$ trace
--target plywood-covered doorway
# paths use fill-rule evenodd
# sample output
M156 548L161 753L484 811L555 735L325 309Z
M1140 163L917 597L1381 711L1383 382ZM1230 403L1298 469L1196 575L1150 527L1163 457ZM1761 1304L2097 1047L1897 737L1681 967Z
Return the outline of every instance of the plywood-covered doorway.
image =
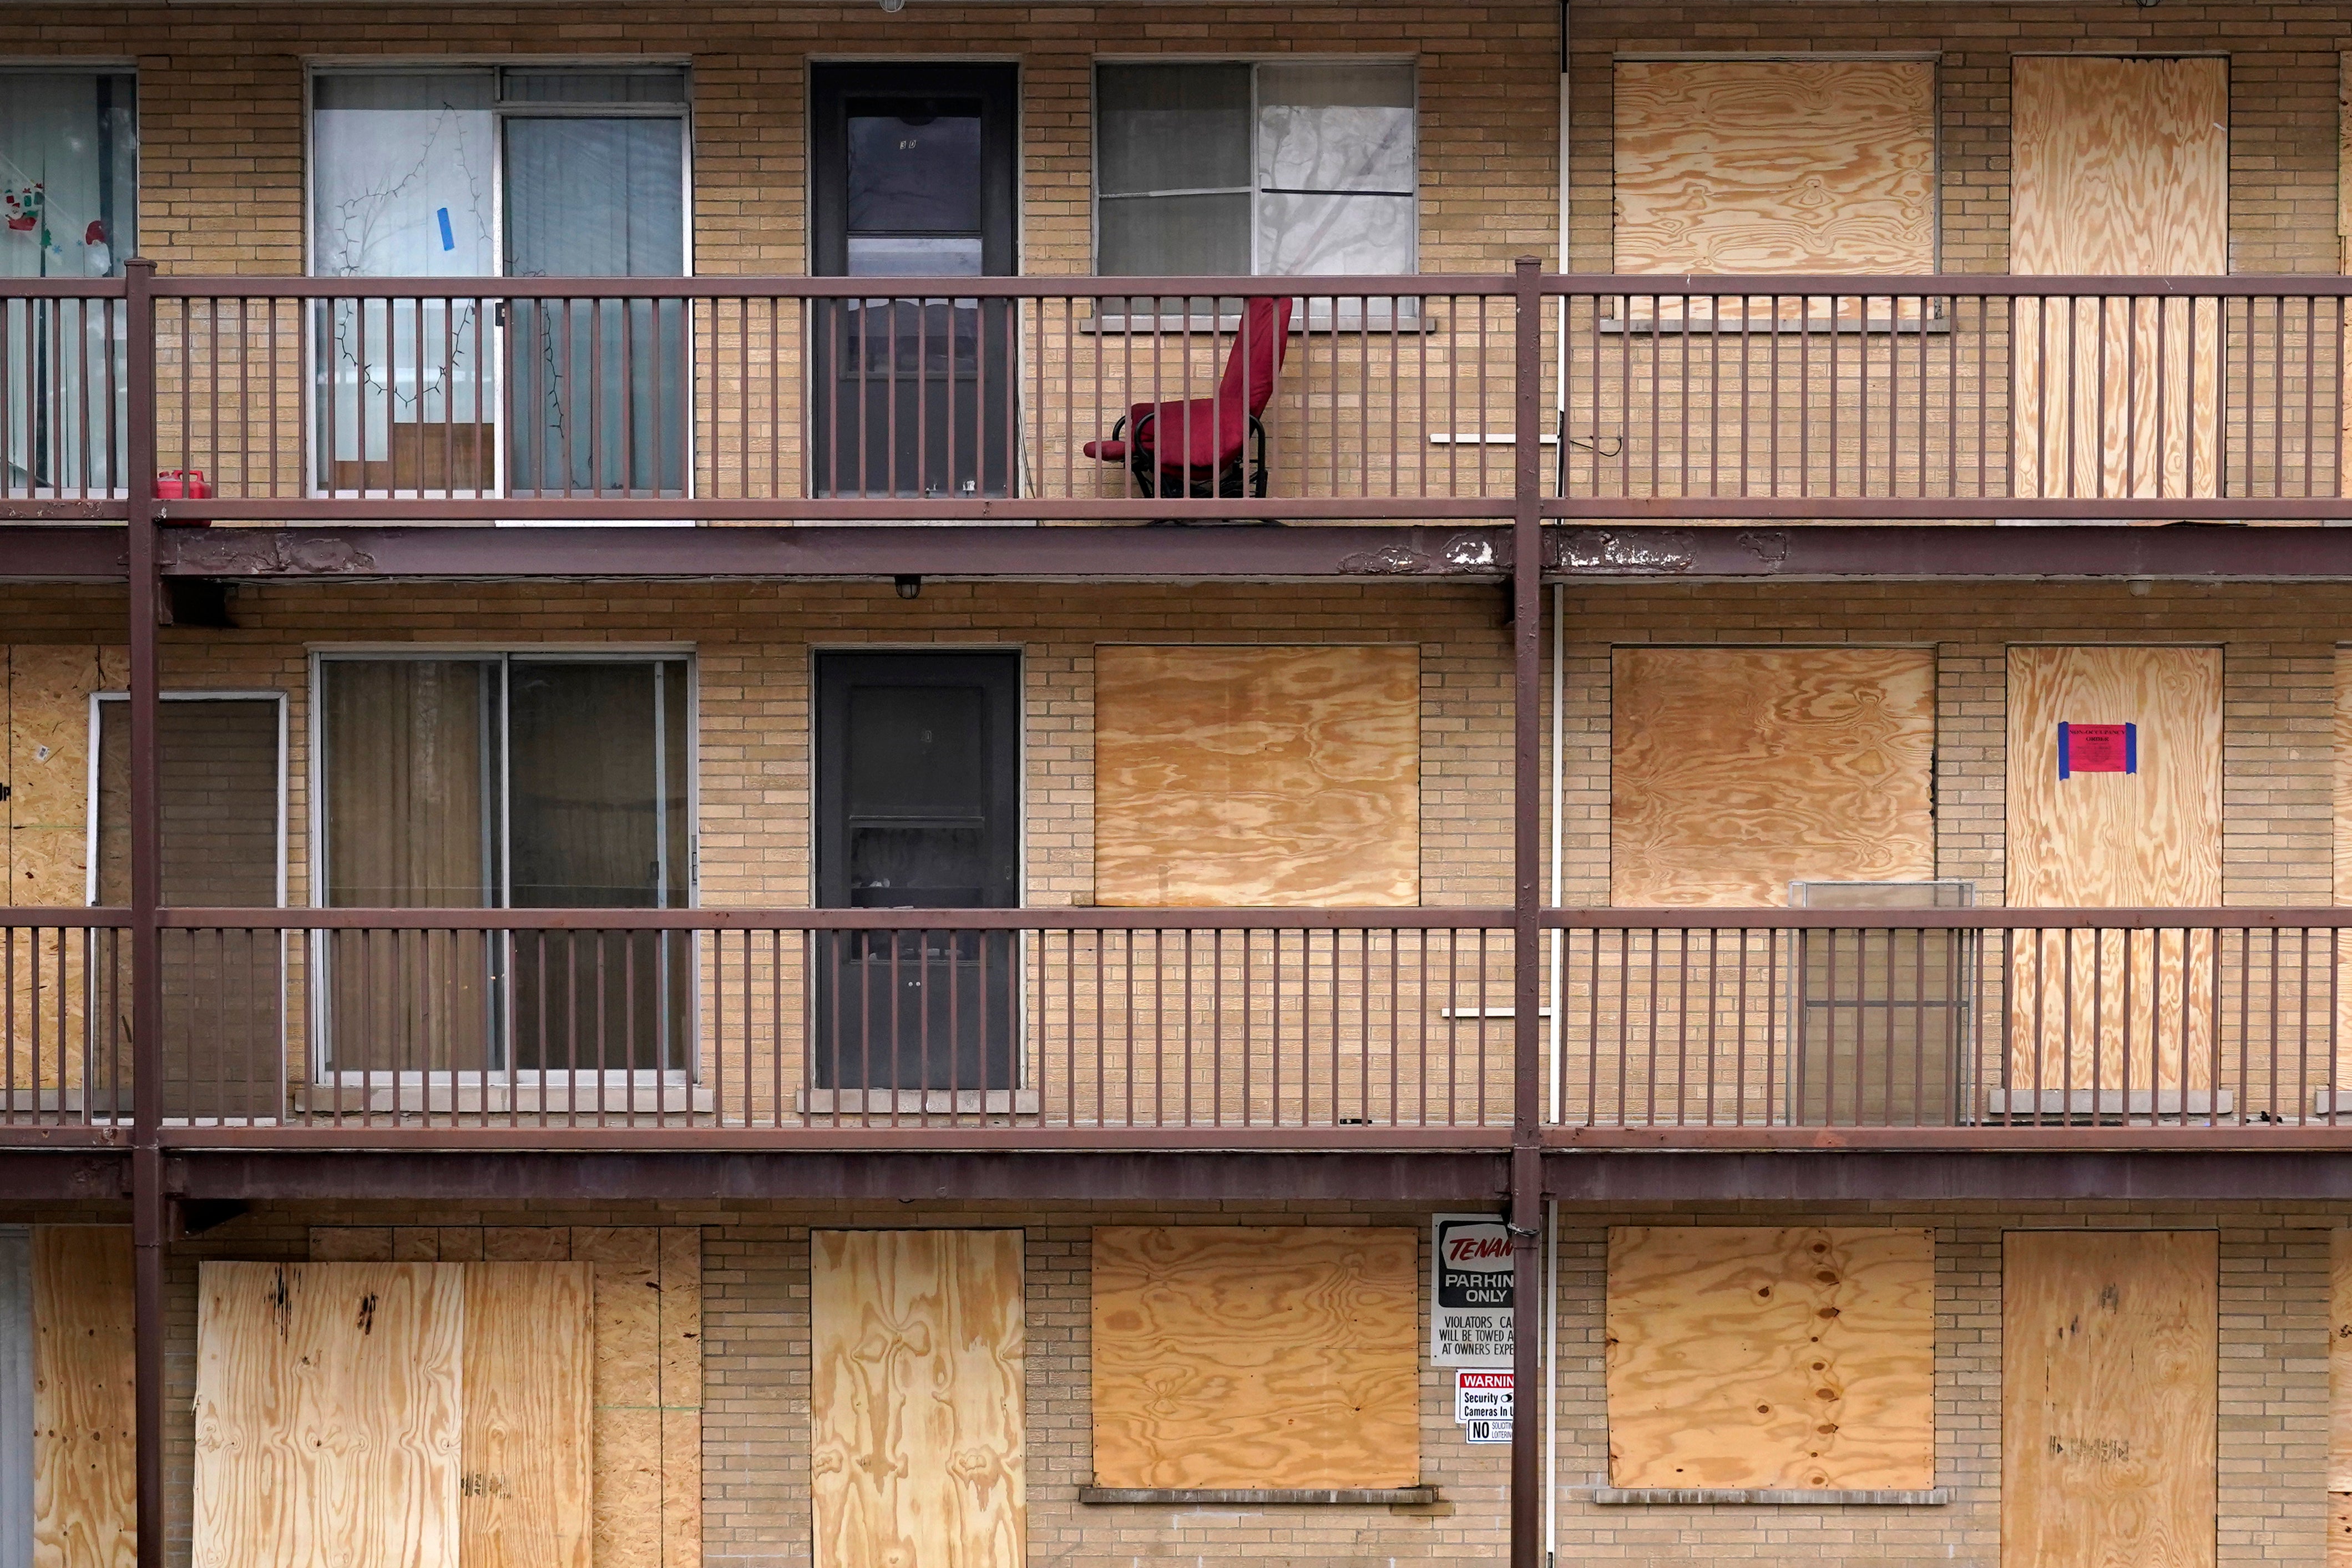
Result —
M2221 275L2228 270L2229 64L2222 58L2019 57L2013 63L2011 271L2029 276ZM2211 301L2116 298L2043 304L2018 300L2013 324L2014 493L2021 497L2209 497L2220 494L2220 318Z
M2165 908L2217 906L2221 900L2222 653L2215 647L2018 647L2008 652L2007 792L2008 902L2019 908ZM2015 933L2009 957L2011 1058L2008 1087L1991 1103L1996 1114L2071 1118L2202 1114L2226 1109L2213 1098L2212 940L2206 931L2071 932ZM2112 768L2061 767L2061 726L2129 726L2129 752Z
M1025 1554L1024 1236L1019 1230L822 1230L812 1234L811 1342L812 1492L814 1568L1021 1568Z
M2210 1568L2216 1559L2218 1392L2218 1245L2214 1232L2020 1231L2005 1237L2002 1323L2001 1568Z

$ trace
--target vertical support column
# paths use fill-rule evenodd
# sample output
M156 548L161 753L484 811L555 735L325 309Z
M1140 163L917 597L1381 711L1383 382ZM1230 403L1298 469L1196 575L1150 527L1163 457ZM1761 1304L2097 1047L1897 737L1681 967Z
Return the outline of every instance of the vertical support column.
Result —
M1521 257L1515 268L1515 467L1511 580L1513 613L1513 1129L1508 1225L1514 1242L1514 1424L1511 1451L1510 1561L1513 1568L1542 1568L1541 1385L1539 1381L1542 1089L1544 1085L1542 891L1541 649L1542 299L1538 259Z
M161 595L155 514L155 326L152 288L155 264L136 257L126 263L127 519L131 797L130 825L132 1095L131 1173L135 1268L135 1458L138 1568L163 1568L164 1536L163 1479L164 1346L163 1278L166 1206L160 1148L161 1091L160 838L158 607Z

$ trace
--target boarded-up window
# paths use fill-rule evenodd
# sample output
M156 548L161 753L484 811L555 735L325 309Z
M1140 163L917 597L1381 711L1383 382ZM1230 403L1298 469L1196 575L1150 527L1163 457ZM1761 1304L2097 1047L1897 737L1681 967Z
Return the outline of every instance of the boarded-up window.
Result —
M2007 784L2008 902L2016 907L2210 907L2221 902L2221 652L2216 648L2109 647L2012 647L2008 656ZM2211 1102L2212 934L2205 931L2013 934L2011 1089L1994 1092L1996 1113L2086 1111L2095 1089L2102 1115L2128 1110L2201 1110ZM2130 726L2128 753L2106 769L2059 768L2061 726Z
M1783 906L1790 880L1913 880L1935 875L1931 778L1935 728L1935 669L1931 649L1620 649L1614 666L1612 782L1612 900L1617 905Z
M578 1264L206 1263L200 1269L194 1555L225 1568L337 1564L355 1568L584 1568L590 1564L592 1331L590 1268Z
M1925 273L1936 271L1936 161L1935 67L1925 61L1620 61L1615 69L1615 259L1621 273Z
M1095 1484L1108 1488L1250 1489L1398 1488L1419 1484L1418 1233L1403 1228L1199 1227L1097 1227L1093 1254L1093 1378Z
M1418 649L1413 647L1103 647L1097 651L1097 901L1110 906L1412 905L1419 900Z
M867 1230L812 1233L811 1476L815 1562L826 1568L1021 1568L1025 1560L1024 1248L1022 1232L1000 1230Z
M700 1553L701 1327L700 1231L692 1226L313 1226L310 1254L315 1261L426 1261L502 1264L577 1263L589 1270L593 1296L593 1404L592 1421L593 1557L596 1568L671 1568L698 1561ZM518 1535L523 1553L517 1566L551 1560ZM486 1343L469 1332L466 1350L469 1369ZM469 1517L464 1533L470 1543L478 1535Z
M2011 270L2023 276L2219 275L2227 271L2228 61L2218 58L2113 58L2067 56L2018 58L2013 64ZM2015 303L2015 494L2021 497L2210 496L2219 494L2221 320L2211 301L2112 300Z
M1612 1485L1624 1488L1917 1490L1934 1485L1934 1267L1930 1233L1910 1228L1764 1229L1616 1227L1610 1232L1607 1290L1607 1390Z
M2330 1436L2327 1469L2328 1505L2327 1537L2329 1568L2341 1568L2352 1556L2352 1230L2338 1229L2331 1232L2331 1299L2329 1333Z
M0 1568L131 1568L136 1558L133 1249L129 1227L81 1226L0 1226Z
M2002 1328L2000 1538L2002 1568L2078 1568L2086 1563L2131 1563L2136 1568L2208 1568L2215 1562L2217 1491L2218 1261L2214 1232L2011 1232L2005 1237Z

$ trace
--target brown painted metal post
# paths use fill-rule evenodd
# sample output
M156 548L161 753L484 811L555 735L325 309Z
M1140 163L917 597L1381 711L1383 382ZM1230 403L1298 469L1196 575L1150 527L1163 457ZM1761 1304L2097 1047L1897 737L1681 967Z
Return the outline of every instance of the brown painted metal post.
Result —
M131 729L131 1178L135 1266L135 1456L138 1568L163 1568L164 1532L163 1481L164 1339L163 1278L166 1207L160 1148L161 1090L160 836L157 621L161 591L155 518L155 326L152 290L154 263L133 258L125 264L128 521L129 714Z
M1511 571L1514 748L1513 774L1513 1143L1508 1221L1514 1242L1514 1424L1511 1451L1510 1561L1513 1568L1542 1568L1541 1391L1539 1386L1542 1061L1541 772L1541 404L1542 300L1538 260L1522 257L1515 268L1515 474Z

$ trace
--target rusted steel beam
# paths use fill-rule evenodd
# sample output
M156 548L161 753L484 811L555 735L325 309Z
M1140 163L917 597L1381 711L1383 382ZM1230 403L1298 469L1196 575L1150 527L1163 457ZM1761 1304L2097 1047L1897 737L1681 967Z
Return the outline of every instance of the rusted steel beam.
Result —
M1546 1156L1547 1187L1561 1204L1610 1205L1639 1201L1810 1203L1882 1200L2038 1204L2087 1199L2187 1201L2352 1200L2352 1152L2051 1150L2029 1152L1890 1152L1828 1153L1558 1152Z

